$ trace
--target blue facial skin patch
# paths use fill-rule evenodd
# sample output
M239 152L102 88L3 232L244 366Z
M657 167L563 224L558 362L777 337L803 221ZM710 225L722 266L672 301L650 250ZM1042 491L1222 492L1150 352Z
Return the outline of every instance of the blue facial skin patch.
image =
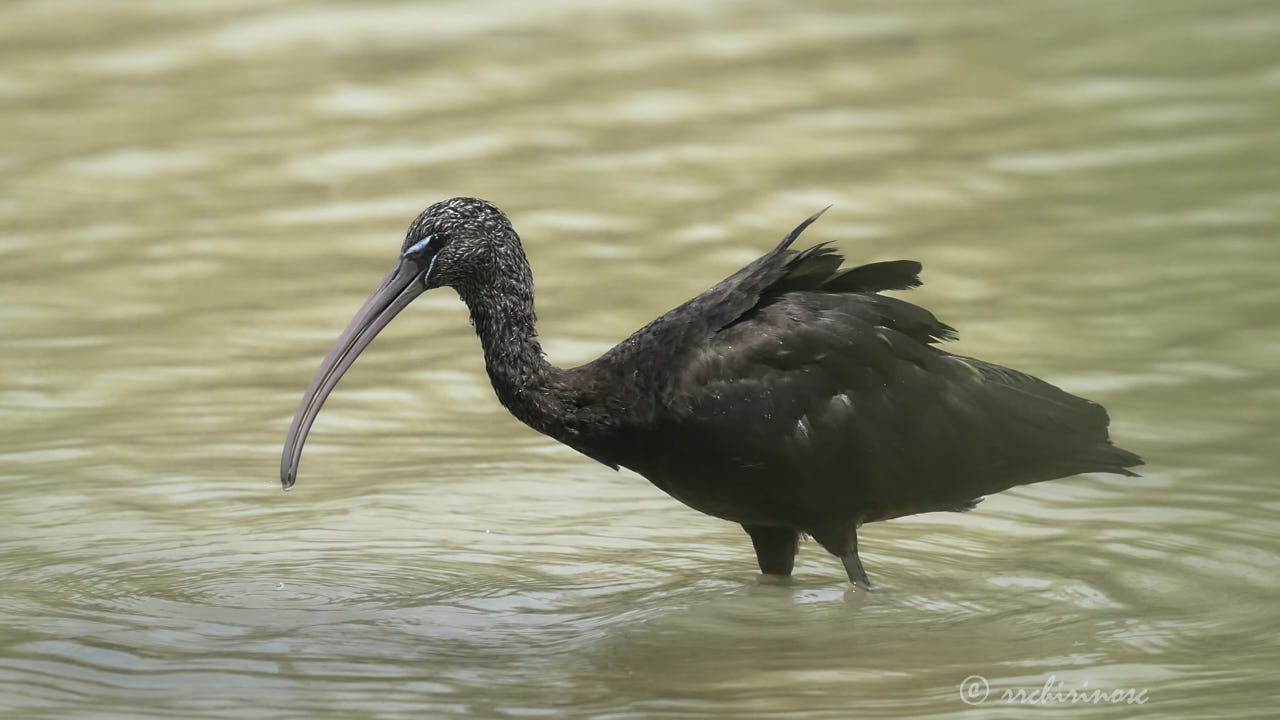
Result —
M406 257L423 249L428 246L434 235L428 235L402 252L402 257Z

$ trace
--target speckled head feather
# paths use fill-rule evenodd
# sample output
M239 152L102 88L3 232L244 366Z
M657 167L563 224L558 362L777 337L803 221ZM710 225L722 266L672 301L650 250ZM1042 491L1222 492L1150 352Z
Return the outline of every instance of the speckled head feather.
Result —
M512 291L517 299L526 299L532 308L532 277L517 234L505 214L489 201L471 197L455 197L432 205L417 216L408 228L402 247L402 257L414 259L429 269L425 284L430 288L446 286L455 288L466 301L483 291L491 293L500 290Z
M427 237L446 243L455 236L464 235L480 236L512 230L509 220L494 204L482 199L470 197L454 197L431 205L421 212L409 226L402 248L402 253Z

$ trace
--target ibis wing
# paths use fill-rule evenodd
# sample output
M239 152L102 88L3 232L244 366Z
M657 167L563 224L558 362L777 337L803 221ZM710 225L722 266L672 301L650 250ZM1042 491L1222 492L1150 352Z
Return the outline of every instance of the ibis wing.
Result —
M1123 472L1141 459L1109 443L1105 409L1026 374L936 349L933 344L954 337L954 330L918 306L877 293L919 286L919 262L900 260L843 268L841 256L822 243L798 252L788 247L814 217L797 227L778 247L702 294L658 318L592 364L595 377L609 379L596 395L626 408L635 428L619 427L608 437L635 440L608 445L608 458L640 472L668 492L704 512L753 525L790 524L801 527L817 516L868 521L931 510L968 508L977 497L1022 484L1090 471Z
M669 370L697 361L697 356L722 330L749 320L781 298L798 293L872 294L884 290L908 289L919 285L920 263L907 260L879 262L848 268L842 267L843 257L823 243L798 251L788 249L801 233L822 214L818 213L802 222L774 249L706 291L657 318L592 363L603 374L626 374L632 383L658 395L677 391L681 377ZM903 330L926 342L953 336L953 330L922 309L905 303L898 303ZM887 304L897 302L889 298L877 298Z
M684 380L672 397L670 437L696 444L703 453L728 459L745 481L768 486L778 501L798 504L819 497L867 521L930 510L964 508L976 497L1016 485L1093 470L1120 472L1138 458L1108 444L1106 410L1029 375L934 348L929 344L950 331L925 310L902 301L872 294L795 292L778 294L745 317L714 334L674 372Z

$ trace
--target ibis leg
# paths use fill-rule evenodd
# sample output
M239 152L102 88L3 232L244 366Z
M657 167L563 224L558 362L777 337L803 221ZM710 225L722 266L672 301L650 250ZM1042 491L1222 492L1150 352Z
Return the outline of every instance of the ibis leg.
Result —
M791 574L794 566L794 559L798 549L799 532L792 528L773 526L742 526L750 536L756 553L761 573L786 576Z
M841 557L843 565L850 580L853 584L866 590L872 590L873 586L871 585L855 548Z

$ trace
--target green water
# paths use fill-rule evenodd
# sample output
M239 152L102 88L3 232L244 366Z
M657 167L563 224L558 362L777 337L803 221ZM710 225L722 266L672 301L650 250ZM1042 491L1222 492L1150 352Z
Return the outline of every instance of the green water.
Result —
M903 2L511 3L100 2L9 0L0 7L0 715L28 718L669 717L1273 717L1280 696L1278 492L1280 371L1280 5L1270 2ZM1026 370L1107 405L1117 441L1148 458L1141 478L1086 476L1004 492L967 515L937 514L868 525L860 538L877 593L851 592L837 561L809 542L789 583L762 581L742 530L684 508L633 474L612 472L519 426L494 400L464 308L447 289L426 296L387 329L344 380L313 430L295 492L278 491L279 451L293 410L320 357L392 262L407 223L426 204L459 193L489 198L513 216L535 267L543 340L553 362L576 365L750 260L815 209L835 205L809 233L859 260L914 258L925 263L925 286L909 295L961 331L955 350ZM1140 689L1146 704L1019 704L1011 698L1049 682L1074 690ZM963 702L961 680L981 674L992 693L979 707Z

